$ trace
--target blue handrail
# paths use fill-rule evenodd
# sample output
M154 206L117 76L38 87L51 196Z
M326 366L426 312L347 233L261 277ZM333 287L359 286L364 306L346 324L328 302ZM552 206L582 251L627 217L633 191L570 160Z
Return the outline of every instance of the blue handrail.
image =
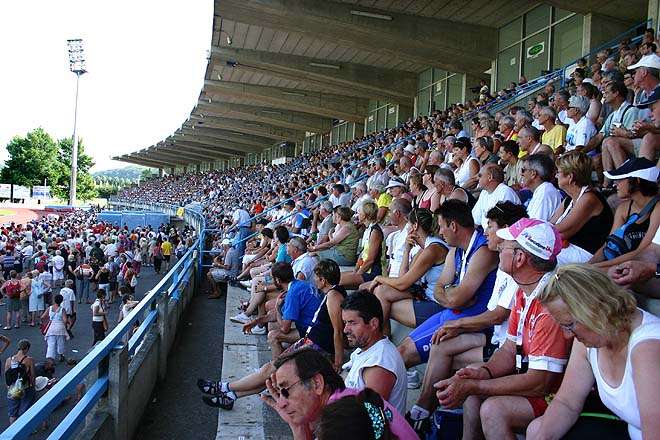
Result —
M186 277L178 278L179 272L191 269L187 261L193 258L198 246L196 242L161 280L150 290L130 314L124 319L101 341L97 343L85 357L50 390L0 435L0 440L19 439L27 439L30 435L94 369L98 369L102 361L107 358L132 331L134 323L148 310L152 309L155 302L162 293L168 293L169 301L179 301L174 294L185 281ZM102 374L89 388L85 395L55 429L48 439L57 439L68 438L78 430L85 418L111 385L106 374ZM155 321L157 310L150 311L154 318L142 322L135 336L130 339L129 347L136 347ZM205 226L205 220L201 214L191 210L186 210L189 215L200 217L201 224ZM165 288L170 284L169 290Z

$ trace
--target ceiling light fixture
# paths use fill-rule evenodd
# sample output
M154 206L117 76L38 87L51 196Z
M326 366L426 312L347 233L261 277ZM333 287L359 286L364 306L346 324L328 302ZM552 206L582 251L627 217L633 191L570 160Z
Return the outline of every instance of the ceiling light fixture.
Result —
M352 15L364 17L377 19L391 21L393 20L393 17L388 15L373 13L368 12L364 11L355 10L351 10L350 13Z
M223 78L221 74L217 74L217 79L221 81L222 81Z
M341 68L341 66L331 64L312 62L311 63L310 61L309 66L314 67L330 69L336 70L340 70Z

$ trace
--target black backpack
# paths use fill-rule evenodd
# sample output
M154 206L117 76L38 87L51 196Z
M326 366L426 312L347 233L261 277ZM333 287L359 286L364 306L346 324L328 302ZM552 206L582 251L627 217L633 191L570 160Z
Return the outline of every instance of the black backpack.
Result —
M11 386L17 381L20 376L24 385L27 385L29 382L29 377L28 372L23 364L25 356L17 365L6 370L5 374L6 384L7 386Z

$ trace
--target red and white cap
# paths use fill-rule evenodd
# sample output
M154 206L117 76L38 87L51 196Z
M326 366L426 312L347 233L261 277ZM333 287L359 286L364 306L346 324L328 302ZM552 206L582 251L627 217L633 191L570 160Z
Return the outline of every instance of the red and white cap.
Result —
M522 218L507 229L501 229L496 232L497 236L505 240L511 240L515 241L524 249L534 255L545 260L554 260L560 252L562 248L562 240L558 231L555 226L547 222L541 220L528 218Z

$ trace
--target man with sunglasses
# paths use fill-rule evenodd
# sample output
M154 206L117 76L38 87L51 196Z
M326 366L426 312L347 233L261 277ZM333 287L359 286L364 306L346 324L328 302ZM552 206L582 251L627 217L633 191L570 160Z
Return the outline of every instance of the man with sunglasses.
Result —
M314 432L320 420L323 408L334 401L344 397L358 394L362 390L354 388L347 387L341 377L335 371L330 361L319 352L308 348L304 348L284 355L277 359L274 364L276 371L266 383L270 395L262 394L262 400L276 411L289 426L294 440L311 440L315 438ZM404 440L419 438L393 405L384 400L384 409L383 414L388 417L390 429L396 438Z
M499 268L509 274L519 287L515 295L507 332L507 340L481 368L465 368L458 371L452 378L436 383L438 401L445 408L457 408L462 402L464 411L463 430L464 438L476 438L484 434L488 438L513 438L515 432L524 432L530 422L544 413L551 399L551 395L559 388L568 359L572 338L567 339L561 328L536 298L556 267L556 258L562 247L561 236L554 226L542 220L523 218L506 229L500 229L495 234L504 241L498 245L500 256Z

